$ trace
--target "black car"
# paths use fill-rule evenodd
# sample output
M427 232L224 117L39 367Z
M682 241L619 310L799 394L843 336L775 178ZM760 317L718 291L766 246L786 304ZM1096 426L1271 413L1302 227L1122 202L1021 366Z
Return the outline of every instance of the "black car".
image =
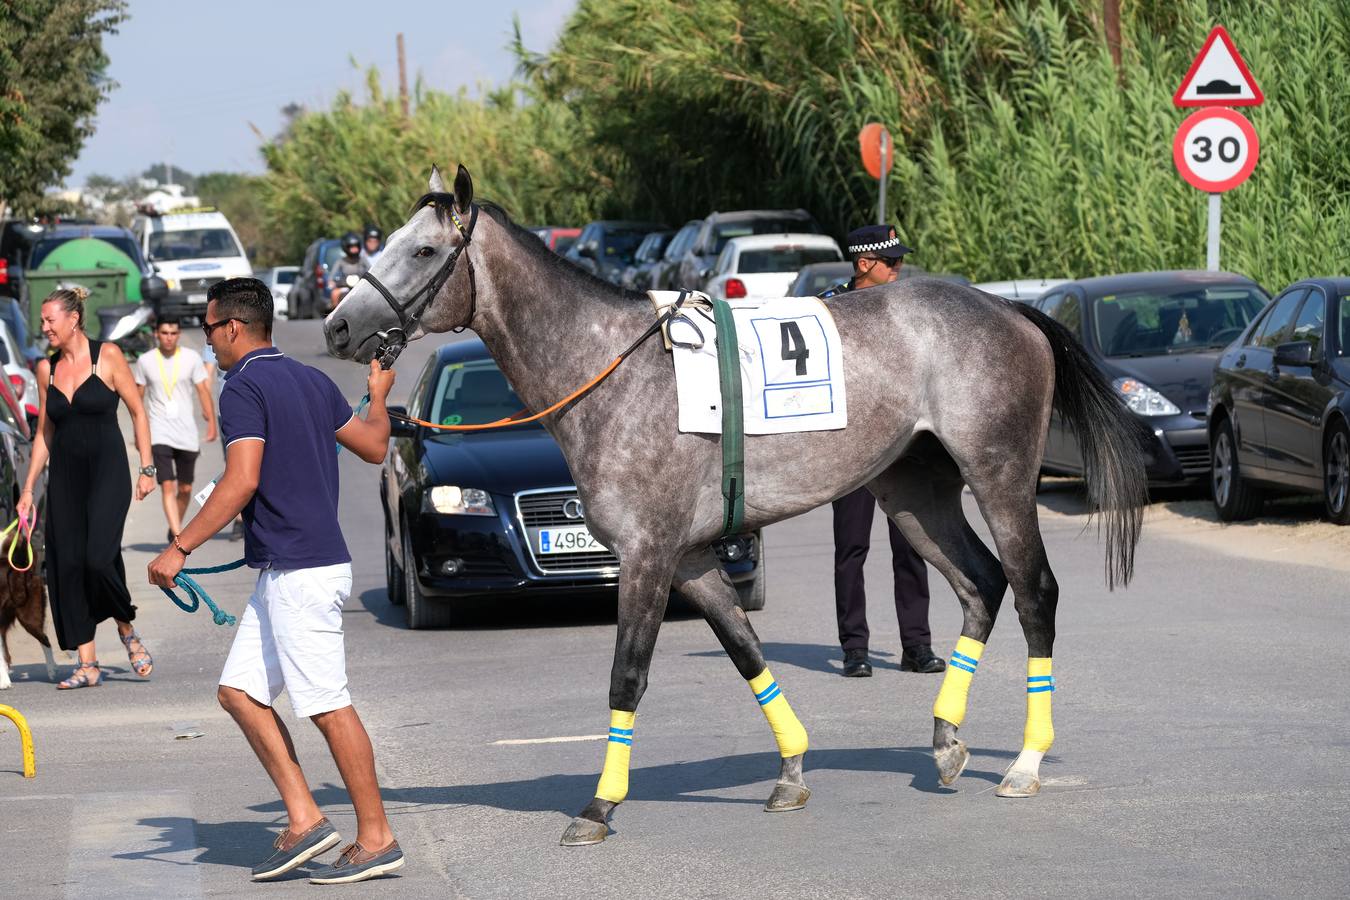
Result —
M664 231L668 226L658 223L631 221L603 220L587 224L575 242L563 256L590 273L607 281L617 284L624 269L632 263L635 252L645 237L653 231Z
M321 238L311 242L299 266L299 272L288 296L288 319L313 319L320 314L326 314L331 308L330 293L331 287L328 282L328 275L331 265L342 255L341 244L338 239Z
M1209 432L1211 449L1213 497L1220 518L1227 521L1248 518L1260 512L1264 493L1321 492L1330 521L1350 525L1350 483L1350 277L1309 279L1292 284L1269 304L1265 312L1225 351L1216 368L1209 400Z
M671 290L675 275L678 271L680 260L696 238L702 225L703 219L694 219L685 223L671 238L661 256L651 267L649 278L650 284L648 290Z
M619 278L619 285L632 290L646 291L654 288L651 277L653 268L661 259L674 234L674 231L664 230L648 234L635 252L632 263L624 269Z
M1251 279L1227 272L1175 271L1124 274L1072 281L1057 286L1041 297L1036 306L1076 334L1106 379L1113 384L1130 410L1143 419L1154 436L1147 449L1147 474L1151 484L1174 484L1200 482L1211 474L1206 419L1214 364L1223 348L1242 333L1265 305L1269 296ZM1080 475L1084 467L1076 439L1058 416L1052 416L1041 470L1049 474Z
M747 210L728 212L714 212L703 220L693 238L678 259L674 271L667 276L667 287L672 289L701 290L714 265L726 244L733 237L764 234L795 233L820 234L822 230L811 214L802 209L790 210Z
M493 596L505 599L534 594L570 595L617 590L619 560L586 531L584 510L560 448L538 423L475 433L438 432L424 427L395 423L393 444L381 475L381 499L384 512L387 585L391 602L404 605L410 629L452 624L456 599ZM439 347L416 379L408 404L414 417L442 424L478 424L520 412L523 406L480 340L467 340ZM759 532L718 540L713 546L738 591L742 608L753 611L764 606L764 562Z

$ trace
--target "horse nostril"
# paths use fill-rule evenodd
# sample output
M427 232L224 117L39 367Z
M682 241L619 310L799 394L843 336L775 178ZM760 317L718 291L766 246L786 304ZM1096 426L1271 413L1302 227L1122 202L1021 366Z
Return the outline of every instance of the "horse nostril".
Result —
M337 319L328 323L326 330L329 346L335 350L345 350L350 342L350 328L344 319Z

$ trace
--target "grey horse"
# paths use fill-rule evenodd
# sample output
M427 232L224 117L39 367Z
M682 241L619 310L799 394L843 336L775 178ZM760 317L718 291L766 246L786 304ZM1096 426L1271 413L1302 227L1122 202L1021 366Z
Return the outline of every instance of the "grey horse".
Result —
M1001 796L1030 796L1040 790L1039 764L1052 739L1050 668L1058 593L1039 532L1035 492L1051 410L1075 429L1085 459L1087 496L1105 534L1107 584L1129 583L1146 494L1139 426L1066 328L1024 305L1008 302L966 286L918 277L828 300L843 345L849 424L840 430L745 438L745 531L799 515L865 484L919 553L949 581L964 610L962 632L934 708L934 752L941 782L951 784L967 763L968 752L957 736L975 667L1009 585L1028 646L1028 700L1023 749L997 789ZM673 363L659 338L639 345L609 377L544 421L568 460L592 533L621 559L616 645L610 679L611 735L596 796L567 827L562 843L595 844L607 836L609 814L626 795L634 719L671 589L679 592L708 622L769 720L783 759L768 811L803 807L809 795L802 776L806 734L765 665L760 643L712 549L724 523L720 436L678 432ZM390 362L406 341L428 334L471 327L483 340L520 398L533 410L543 410L599 373L654 322L647 298L602 282L555 255L492 204L475 203L470 175L461 165L451 193L433 168L429 188L368 275L324 322L331 352L364 363L381 354ZM962 487L968 485L994 539L997 556L978 537L962 513Z

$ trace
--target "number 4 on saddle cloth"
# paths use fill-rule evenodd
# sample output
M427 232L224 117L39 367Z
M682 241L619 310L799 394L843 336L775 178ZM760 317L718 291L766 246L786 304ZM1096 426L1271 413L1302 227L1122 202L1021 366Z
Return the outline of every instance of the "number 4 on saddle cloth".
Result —
M841 339L826 305L812 296L728 301L736 323L744 410L744 433L750 435L843 429L848 423ZM708 297L698 293L687 295L680 312L666 328L676 373L680 432L721 434L722 430L722 405L714 317ZM649 292L658 315L677 300L681 292Z

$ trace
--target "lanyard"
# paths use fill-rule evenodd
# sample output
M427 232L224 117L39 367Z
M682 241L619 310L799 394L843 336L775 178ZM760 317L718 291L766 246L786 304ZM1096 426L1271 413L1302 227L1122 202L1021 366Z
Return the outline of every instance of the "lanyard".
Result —
M176 351L174 355L173 374L171 381L165 371L163 351L156 350L161 379L164 387L167 402L172 402L174 390L178 382L178 376L179 362L181 355L181 351Z

